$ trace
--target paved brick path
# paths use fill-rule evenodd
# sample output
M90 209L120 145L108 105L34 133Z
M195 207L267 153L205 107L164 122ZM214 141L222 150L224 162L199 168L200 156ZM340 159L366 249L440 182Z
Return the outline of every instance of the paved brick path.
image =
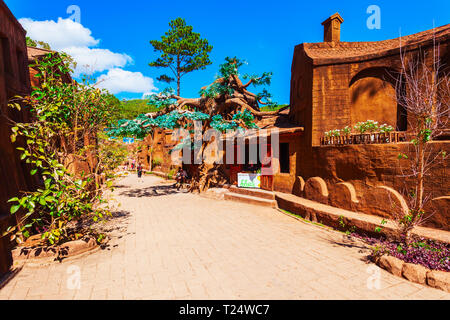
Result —
M133 176L120 180L121 186L115 193L116 198L122 205L111 229L112 238L109 248L84 257L39 268L26 266L0 290L0 299L347 299L449 299L450 295L438 290L411 283L364 262L365 250L345 241L343 235L295 220L276 210L231 202L207 199L197 195L178 193L166 187L161 179L147 176L140 182ZM371 274L378 271L380 275L380 289L367 289ZM81 289L72 289L75 283L77 271L81 272Z

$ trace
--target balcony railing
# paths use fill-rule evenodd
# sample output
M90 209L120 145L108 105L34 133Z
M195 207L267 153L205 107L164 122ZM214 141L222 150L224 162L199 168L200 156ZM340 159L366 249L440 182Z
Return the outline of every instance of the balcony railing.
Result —
M338 146L347 145L370 144L383 144L392 143L403 142L407 141L407 137L406 132L393 131L395 132L381 133L372 133L356 134L352 134L344 136L340 136L322 137L320 141L321 146L326 146L331 145Z

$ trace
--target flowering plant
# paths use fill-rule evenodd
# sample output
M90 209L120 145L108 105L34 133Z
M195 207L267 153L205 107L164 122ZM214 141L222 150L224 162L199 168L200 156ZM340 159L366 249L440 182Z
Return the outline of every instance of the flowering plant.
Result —
M354 127L354 129L358 131L358 132L362 134L366 132L366 130L367 130L364 122L358 122Z
M386 124L384 124L379 127L380 132L384 133L388 133L393 131L395 129L391 126Z
M378 131L379 130L379 126L377 121L372 120L368 120L365 122L366 130L367 131L373 133Z
M332 136L337 137L339 137L341 135L341 131L338 129L333 130L331 132Z
M432 270L437 270L449 272L450 270L450 244L429 240L422 238L416 239L410 243L398 242L392 240L388 240L383 238L379 239L361 235L354 233L353 236L361 239L372 246L372 258L380 254L387 254L408 263L418 264Z
M346 127L341 130L341 131L343 134L343 135L347 136L351 134L352 129L348 126L346 126Z

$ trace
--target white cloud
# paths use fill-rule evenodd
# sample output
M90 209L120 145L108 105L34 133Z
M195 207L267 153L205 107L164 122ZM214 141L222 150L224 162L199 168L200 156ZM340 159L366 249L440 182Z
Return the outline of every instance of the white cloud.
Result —
M97 78L100 82L99 87L108 89L113 94L124 92L149 94L156 90L153 79L145 76L139 72L132 72L121 69L134 62L133 59L128 55L124 53L115 53L110 50L96 47L101 41L92 36L91 30L72 20L59 18L56 22L52 20L38 21L28 18L23 18L18 20L27 32L27 35L34 40L41 41L48 43L53 50L65 52L74 58L77 63L77 67L74 71L74 76L77 77L84 73L90 75L100 72L108 71L107 74L102 74Z
M133 62L132 58L126 54L115 53L107 49L103 49L83 47L70 47L62 50L74 58L77 63L77 67L75 71L75 77L82 73L87 74L92 74L96 72L103 72L103 71L118 67L125 67L129 63Z
M141 72L132 72L117 68L113 69L109 70L107 74L102 75L97 79L99 88L108 89L110 93L115 94L122 92L139 93L147 93L152 92L158 90L154 85L154 81L152 78L144 76Z
M69 47L89 47L98 45L100 41L93 38L89 29L82 26L81 24L69 19L58 18L57 22L51 20L37 21L27 18L23 18L18 20L27 32L27 35L31 38L38 41L43 41L47 43L55 50L59 51Z
M102 72L117 67L121 68L134 61L129 55L119 53L115 53L107 49L89 48L97 45L101 42L93 37L91 30L72 20L59 18L57 22L51 20L37 21L27 18L23 18L18 20L26 30L29 37L38 41L43 41L49 44L51 48L57 51L63 51L72 56L77 63L77 67L73 74L77 77L82 73L91 75L97 72Z
M144 93L143 94L142 99L146 99L148 98L156 92L146 92Z

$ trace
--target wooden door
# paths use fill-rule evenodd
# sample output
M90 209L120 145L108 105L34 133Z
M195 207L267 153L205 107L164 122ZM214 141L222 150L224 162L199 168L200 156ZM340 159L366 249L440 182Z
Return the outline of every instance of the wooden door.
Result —
M237 185L238 177L238 172L242 172L243 166L242 164L238 164L238 159L240 159L241 153L242 151L239 145L234 145L234 160L233 164L229 165L230 171L230 183L236 185Z
M261 159L262 166L261 171L261 188L265 190L272 191L273 191L273 179L272 158L272 149L271 144L267 144L267 152L266 156ZM265 158L270 158L270 162L269 163L265 163Z

